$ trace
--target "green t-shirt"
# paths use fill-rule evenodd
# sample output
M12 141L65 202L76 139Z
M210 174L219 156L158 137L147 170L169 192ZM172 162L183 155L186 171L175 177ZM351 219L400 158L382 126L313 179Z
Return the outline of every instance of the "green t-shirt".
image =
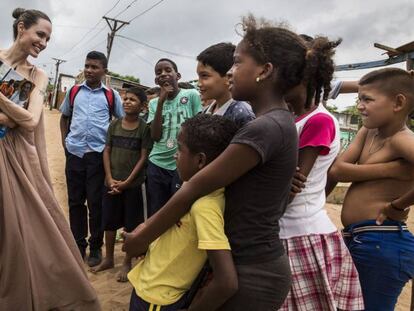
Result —
M175 171L176 167L174 156L177 150L177 137L182 123L186 120L201 112L202 108L200 96L195 89L181 89L175 98L164 102L162 114L163 118L162 127L162 137L158 142L154 142L153 148L150 154L149 158L152 163L162 168ZM149 102L149 113L147 122L151 123L154 118L158 102L158 97Z
M116 180L123 180L127 179L137 163L141 155L141 149L150 149L151 145L150 131L149 127L144 120L140 118L139 123L137 128L132 130L124 129L122 126L122 119L118 119L111 122L108 129L106 144L107 146L111 147L110 162L112 177ZM136 187L142 184L145 178L145 169L143 167L129 187Z

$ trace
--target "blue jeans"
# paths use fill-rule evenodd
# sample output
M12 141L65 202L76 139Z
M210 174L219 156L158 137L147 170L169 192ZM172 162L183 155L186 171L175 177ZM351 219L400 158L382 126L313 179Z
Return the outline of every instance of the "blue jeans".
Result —
M348 226L343 230L352 234L352 236L345 238L345 242L353 258L356 267L358 271L362 289L366 311L390 311L394 310L398 297L406 283L414 277L414 236L408 231L372 231L356 233L352 233L353 229L368 226L375 226L375 220L369 220ZM389 226L397 226L401 227L404 224L394 221L388 220L382 225Z

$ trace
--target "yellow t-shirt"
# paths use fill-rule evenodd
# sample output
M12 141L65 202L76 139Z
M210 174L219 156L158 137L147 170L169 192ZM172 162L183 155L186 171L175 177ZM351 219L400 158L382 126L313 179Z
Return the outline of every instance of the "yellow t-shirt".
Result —
M230 246L224 231L224 220L223 216L225 203L224 194L224 189L222 188L196 201L189 212L182 218L180 228L176 225L171 228L150 245L144 260L138 263L136 267L129 272L128 278L134 287L138 296L149 303L160 305L169 305L179 300L190 288L207 259L207 250L230 250Z

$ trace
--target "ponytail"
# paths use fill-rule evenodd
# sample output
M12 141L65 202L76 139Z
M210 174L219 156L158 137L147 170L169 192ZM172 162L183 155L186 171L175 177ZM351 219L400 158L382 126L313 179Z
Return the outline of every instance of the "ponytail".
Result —
M335 48L342 42L342 38L336 41L330 41L325 37L317 37L314 39L307 42L308 48L305 58L306 59L306 63L304 75L304 81L307 81L307 92L305 108L309 108L314 100L317 105L321 100L326 101L330 92L331 88L330 84L333 77L334 69L334 64L333 57L335 52Z

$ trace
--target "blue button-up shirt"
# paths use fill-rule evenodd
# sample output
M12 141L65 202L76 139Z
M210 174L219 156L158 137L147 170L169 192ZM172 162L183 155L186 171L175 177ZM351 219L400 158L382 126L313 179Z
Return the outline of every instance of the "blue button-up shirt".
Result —
M69 90L60 108L62 114L69 117L72 113L69 135L66 137L65 144L68 152L82 158L85 153L94 151L97 152L102 152L105 146L106 136L110 120L109 106L103 89L108 89L103 83L99 88L91 89L85 82L81 84L80 89L75 98L73 108L73 112L70 106L69 97ZM120 96L118 92L114 90L114 104L113 115L117 118L123 117L124 113Z

